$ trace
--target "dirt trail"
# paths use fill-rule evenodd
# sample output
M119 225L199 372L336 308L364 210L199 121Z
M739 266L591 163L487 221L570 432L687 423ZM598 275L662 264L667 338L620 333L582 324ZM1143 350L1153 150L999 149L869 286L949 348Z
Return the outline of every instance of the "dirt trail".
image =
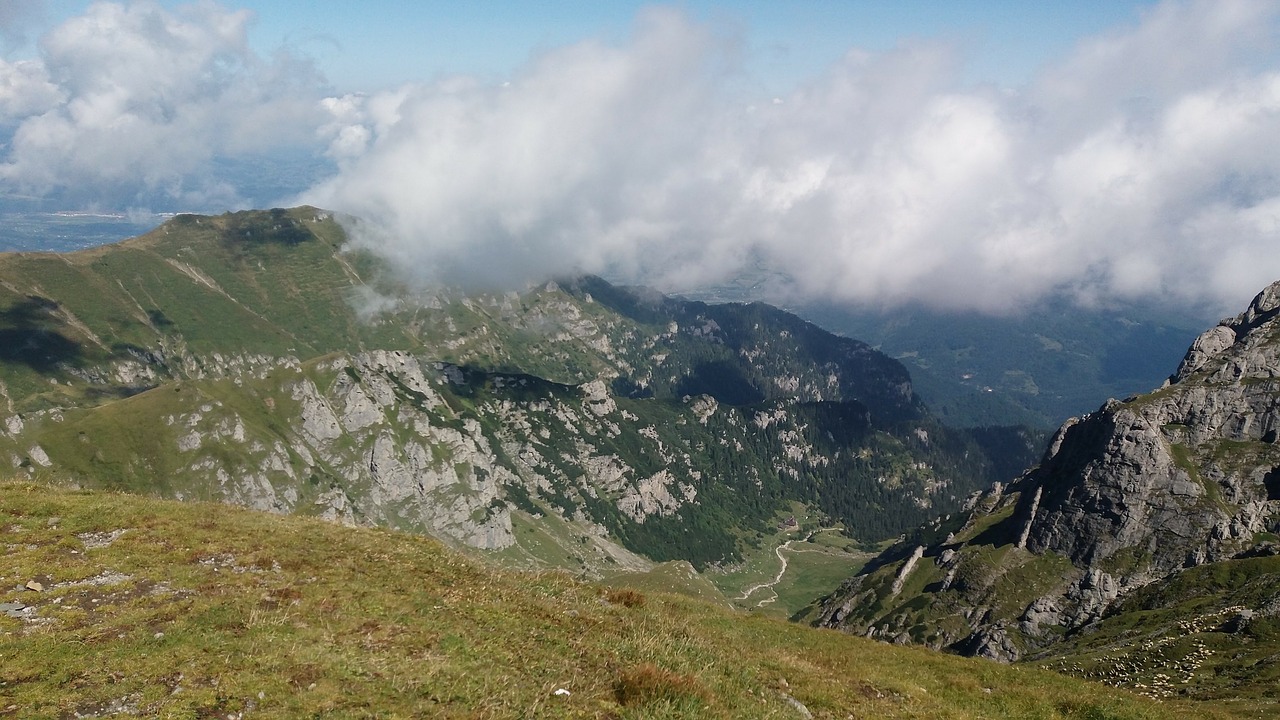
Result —
M746 600L757 591L768 588L773 595L757 603L757 608L777 600L777 593L773 589L781 580L787 570L788 560L782 551L798 540L793 538L776 547L775 552L781 563L781 567L772 581L758 584L745 589L743 593L737 600ZM811 533L803 539L807 540L814 534Z
M746 600L759 590L769 589L772 595L758 602L756 607L761 607L777 600L778 594L772 589L780 583L788 568L788 560L783 551L789 550L792 544L798 542L807 542L817 534L823 532L839 531L837 528L821 528L821 529L809 532L804 538L793 538L781 544L775 548L775 553L780 562L781 567L772 581L757 584L745 589L742 595L735 599L739 601ZM820 552L833 554L826 550L812 549L807 552ZM799 549L792 552L804 552Z

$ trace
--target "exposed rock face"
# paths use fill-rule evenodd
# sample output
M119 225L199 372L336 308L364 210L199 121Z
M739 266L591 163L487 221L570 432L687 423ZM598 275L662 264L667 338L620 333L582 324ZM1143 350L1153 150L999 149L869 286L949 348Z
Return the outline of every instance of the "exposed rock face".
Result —
M1278 530L1280 517L1280 281L1258 294L1247 310L1198 336L1170 381L1156 392L1123 402L1111 400L1093 414L1068 422L1055 434L1040 465L1006 487L993 488L966 517L926 532L937 538L929 548L904 559L905 547L894 549L824 604L820 622L886 638L913 626L915 641L1010 661L1051 641L1063 631L1093 622L1126 593L1191 566L1231 558L1254 547L1256 534ZM931 572L942 583L923 593L929 612L909 611L907 603L921 604L920 596L896 597L892 607L868 607L877 586L891 583L894 596L911 572ZM967 619L963 626L937 621L958 614Z
M426 531L476 548L499 549L513 544L510 514L499 502L499 489L510 473L494 463L494 454L474 420L459 427L444 426L432 412L445 404L427 378L423 362L406 353L377 351L333 362L326 368L336 375L323 395L308 378L293 385L292 396L300 405L294 428L308 443L313 462L304 461L304 472L311 474L318 467L337 474L348 488L366 488L360 512L365 522ZM337 517L347 517L347 502L329 506Z
M1237 338L1236 333L1232 328L1226 325L1218 325L1206 331L1196 338L1171 380L1180 379L1189 375L1200 368L1234 344Z
M648 516L653 515L665 516L674 513L682 504L696 500L696 489L687 484L677 483L676 479L669 471L663 470L628 487L617 503L619 509L638 523L643 523Z
M926 548L922 546L917 546L908 558L903 564L894 580L890 593L891 597L896 596L901 592L903 584L910 575L916 564L922 558Z
M1149 556L1144 564L1126 569L1121 587L1139 584L1183 566L1227 557L1252 544L1253 534L1265 530L1272 500L1264 479L1280 459L1274 448L1280 415L1280 282L1259 293L1248 310L1199 336L1167 387L1128 403L1108 402L1102 409L1064 428L1058 445L1022 485L1044 491L1039 508L1030 519L1026 549L1035 553L1056 552L1067 556L1079 567L1092 567L1128 548ZM1031 515L1029 491L1018 509Z

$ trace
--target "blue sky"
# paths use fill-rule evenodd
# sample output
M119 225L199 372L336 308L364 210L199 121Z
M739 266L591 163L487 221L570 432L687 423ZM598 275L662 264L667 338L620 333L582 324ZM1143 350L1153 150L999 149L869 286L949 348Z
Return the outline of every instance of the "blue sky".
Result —
M776 295L887 307L909 302L998 313L1063 294L1085 305L1138 299L1230 310L1280 275L1280 3L1269 0L978 2L513 3L27 0L0 7L0 206L127 211L222 210L306 202L359 217L353 240L386 255L416 280L515 287L561 273L598 272L675 291L720 282L762 267L784 280Z
M695 18L741 36L753 81L778 92L819 72L850 49L886 50L907 39L936 38L964 46L970 61L966 71L973 81L1024 83L1041 64L1066 50L1081 37L1135 21L1142 3L1119 0L1073 0L1069 2L897 0L696 2L673 3ZM313 55L341 91L369 90L392 84L428 79L438 72L502 76L518 66L532 53L593 37L619 42L629 33L635 13L650 2L392 2L316 2L301 13L297 2L262 2L251 5L259 17L254 36L261 49L287 43Z
M226 6L248 8L256 15L248 38L263 55L285 46L313 59L339 92L372 91L409 82L428 80L441 72L500 77L517 68L532 54L592 37L618 42L628 35L637 11L655 3L571 1L553 2L448 2L400 0L333 1L259 0ZM962 46L966 57L965 74L972 82L1023 83L1044 63L1058 56L1083 37L1137 22L1139 10L1151 3L1128 0L1073 0L1066 2L919 0L793 0L751 2L681 2L669 4L742 39L751 81L778 93L814 75L854 47L877 51L914 39L937 39ZM81 13L92 3L87 0L52 0L26 23L28 41L34 40L41 29ZM191 3L167 0L159 4L172 8Z

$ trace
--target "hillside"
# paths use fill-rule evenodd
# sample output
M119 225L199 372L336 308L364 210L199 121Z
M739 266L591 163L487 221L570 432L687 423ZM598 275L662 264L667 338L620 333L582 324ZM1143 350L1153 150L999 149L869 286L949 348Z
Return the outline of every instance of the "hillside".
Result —
M683 561L714 574L726 596L774 574L756 560L777 558L778 529L792 516L868 545L889 538L939 513L955 510L969 494L1015 475L1033 456L1035 435L1015 429L953 430L936 420L916 397L904 366L856 340L838 337L783 311L761 304L706 305L580 277L499 295L407 287L373 255L346 247L344 228L329 214L313 207L204 216L182 215L140 238L73 254L0 254L0 456L22 477L193 500L217 500L267 510L426 533L517 567L563 567L594 577L653 570L655 562ZM861 562L848 545L828 544L820 570L833 582Z
M39 484L0 485L0 535L8 548L0 563L0 716L16 718L142 716L291 718L312 716L447 717L785 718L1229 718L1217 709L1154 701L1061 675L882 644L731 611L692 598L583 585L563 573L526 574L497 571L419 536L199 503L175 503L113 493L56 491Z
M1160 695L1176 693L1201 698L1276 698L1271 659L1280 648L1275 628L1280 612L1280 579L1276 545L1280 518L1280 282L1261 292L1244 312L1201 334L1165 387L1146 395L1108 402L1095 413L1068 422L1056 434L1040 464L1015 481L976 498L972 509L923 527L873 561L820 608L820 623L878 637L893 638L1006 660L1030 658Z

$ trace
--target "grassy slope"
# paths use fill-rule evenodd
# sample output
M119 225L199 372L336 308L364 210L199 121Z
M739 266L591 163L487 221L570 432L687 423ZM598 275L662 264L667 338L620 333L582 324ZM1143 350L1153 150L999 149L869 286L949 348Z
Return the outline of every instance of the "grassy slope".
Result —
M269 228L272 214L232 214L215 218L179 217L147 235L111 246L62 255L42 253L0 254L0 326L14 344L35 346L24 356L6 359L8 394L17 401L44 393L54 405L60 400L50 389L49 376L73 385L63 367L87 367L128 356L129 348L154 348L163 338L179 336L192 352L291 354L305 358L370 342L389 350L416 346L399 327L358 324L345 297L360 280L350 261L335 261L344 238L332 220L318 220L314 208L281 211L278 222L307 230L309 241L288 243L269 240L228 242L226 228L251 217ZM45 404L32 397L18 406L39 407Z
M1156 697L1185 696L1222 703L1273 709L1280 698L1277 682L1280 678L1280 619L1276 612L1280 602L1280 556L1268 556L1232 560L1195 567L1141 589L1128 596L1097 625L1066 637L1042 663L1051 668L1131 688Z
M1148 700L1086 682L1026 667L1009 667L877 643L725 610L695 599L581 585L563 574L524 575L495 571L424 538L384 531L350 529L306 518L283 518L217 505L181 504L114 494L56 491L38 485L0 486L0 536L8 550L0 559L0 601L30 604L22 619L0 615L0 717L49 717L128 710L155 717L212 717L252 710L253 717L351 716L588 717L802 717L786 698L795 698L817 717L1042 718L1114 718L1225 717L1215 709ZM42 591L18 589L34 580Z

